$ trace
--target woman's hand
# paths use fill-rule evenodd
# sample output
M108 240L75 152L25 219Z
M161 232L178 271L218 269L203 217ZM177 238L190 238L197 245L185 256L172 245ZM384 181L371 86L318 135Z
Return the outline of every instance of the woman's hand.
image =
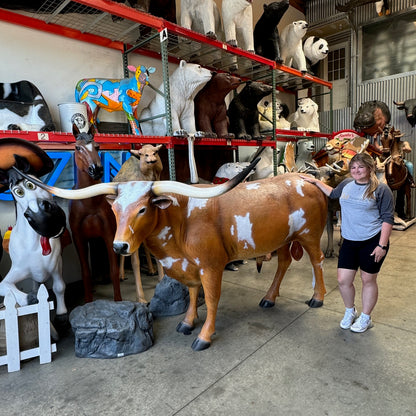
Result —
M377 262L381 261L386 254L387 250L380 247L381 246L376 246L376 247L371 254L371 256L374 256L374 261Z

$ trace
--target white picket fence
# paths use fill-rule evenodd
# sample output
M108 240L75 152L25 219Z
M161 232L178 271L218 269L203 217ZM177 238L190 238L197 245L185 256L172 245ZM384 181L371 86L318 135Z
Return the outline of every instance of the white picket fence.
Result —
M20 371L20 361L39 356L40 358L40 364L51 362L51 358L52 352L56 352L56 343L51 344L50 310L54 308L53 301L48 302L48 292L43 283L39 288L37 296L40 303L21 307L16 305L16 299L11 291L5 296L4 301L5 309L0 311L0 320L5 319L6 348L7 354L0 357L0 365L8 365L8 372ZM28 350L20 351L19 342L19 338L18 317L31 314L38 314L38 324L39 346Z

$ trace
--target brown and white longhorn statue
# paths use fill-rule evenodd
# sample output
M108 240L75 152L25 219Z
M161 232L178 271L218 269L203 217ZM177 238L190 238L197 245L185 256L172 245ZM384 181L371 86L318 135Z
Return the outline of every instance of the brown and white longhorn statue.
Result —
M183 320L177 325L177 331L189 335L194 328L197 317L197 300L200 287L204 288L207 316L198 336L191 345L194 350L202 350L209 347L215 330L215 322L220 295L223 270L227 263L236 260L256 257L278 250L278 268L271 286L259 305L264 308L273 307L279 292L280 284L291 261L291 244L295 242L307 251L312 265L315 282L313 297L307 302L310 307L322 307L325 291L322 265L324 257L320 247L320 240L326 221L327 199L317 187L305 181L297 174L287 174L252 182L240 183L252 168L256 161L239 175L221 185L192 186L170 181L114 183L98 185L78 191L66 190L42 185L57 196L68 198L83 198L99 194L114 196L112 207L117 221L117 230L114 242L114 251L126 255L133 253L144 240L151 251L162 264L167 275L189 286L190 304Z

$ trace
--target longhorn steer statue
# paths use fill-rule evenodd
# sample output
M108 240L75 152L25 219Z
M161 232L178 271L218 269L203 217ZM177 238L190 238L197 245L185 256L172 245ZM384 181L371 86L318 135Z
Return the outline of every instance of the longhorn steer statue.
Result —
M199 334L192 344L194 351L209 348L215 329L215 322L220 295L223 270L226 264L234 260L257 257L278 250L278 268L271 286L259 305L265 309L274 306L282 279L291 262L290 247L292 242L299 242L309 255L316 281L313 297L307 302L310 307L322 306L325 292L322 267L323 255L320 246L320 240L326 221L327 199L319 189L303 180L298 174L288 174L262 180L240 184L231 191L224 193L245 177L256 161L244 171L226 183L214 186L197 187L171 181L114 183L87 188L79 191L64 190L53 187L46 188L59 197L78 198L99 194L113 194L115 198L112 206L118 225L114 243L114 251L126 255L133 253L144 240L152 252L161 262L167 275L187 285L189 289L190 304L183 321L178 324L177 331L189 335L194 328L197 317L197 298L201 284L204 290L207 309L207 317Z
M129 65L128 70L134 74L134 77L121 79L101 79L97 78L83 79L77 83L75 91L75 98L77 102L84 103L87 108L87 112L90 123L96 127L98 110L102 108L110 112L117 111L124 111L131 126L134 135L141 135L135 113L141 98L144 88L148 83L148 78L150 74L155 72L155 68L151 67L147 68L143 65L136 67Z

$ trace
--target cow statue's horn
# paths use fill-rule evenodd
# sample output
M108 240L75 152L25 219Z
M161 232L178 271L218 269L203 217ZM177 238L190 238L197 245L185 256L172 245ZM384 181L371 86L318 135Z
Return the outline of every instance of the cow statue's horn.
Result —
M211 198L222 194L230 190L243 180L261 159L257 158L240 173L230 180L220 185L202 188L173 181L155 181L152 186L152 190L157 196L165 193L175 193L196 198ZM12 167L21 175L35 184L58 197L69 199L82 199L89 198L100 195L116 195L118 191L118 183L116 182L95 184L85 188L68 190L50 186L22 172L14 166Z
M237 175L228 181L216 186L199 187L174 181L155 181L152 186L152 192L157 195L160 195L166 193L174 193L195 198L209 198L218 196L230 190L243 181L260 160L260 158L256 158L253 162Z
M89 186L89 187L78 189L64 189L56 187L50 186L24 173L15 167L13 166L12 168L17 171L20 175L34 183L41 188L59 197L66 199L83 199L92 197L100 195L116 195L118 190L118 183L101 183Z

